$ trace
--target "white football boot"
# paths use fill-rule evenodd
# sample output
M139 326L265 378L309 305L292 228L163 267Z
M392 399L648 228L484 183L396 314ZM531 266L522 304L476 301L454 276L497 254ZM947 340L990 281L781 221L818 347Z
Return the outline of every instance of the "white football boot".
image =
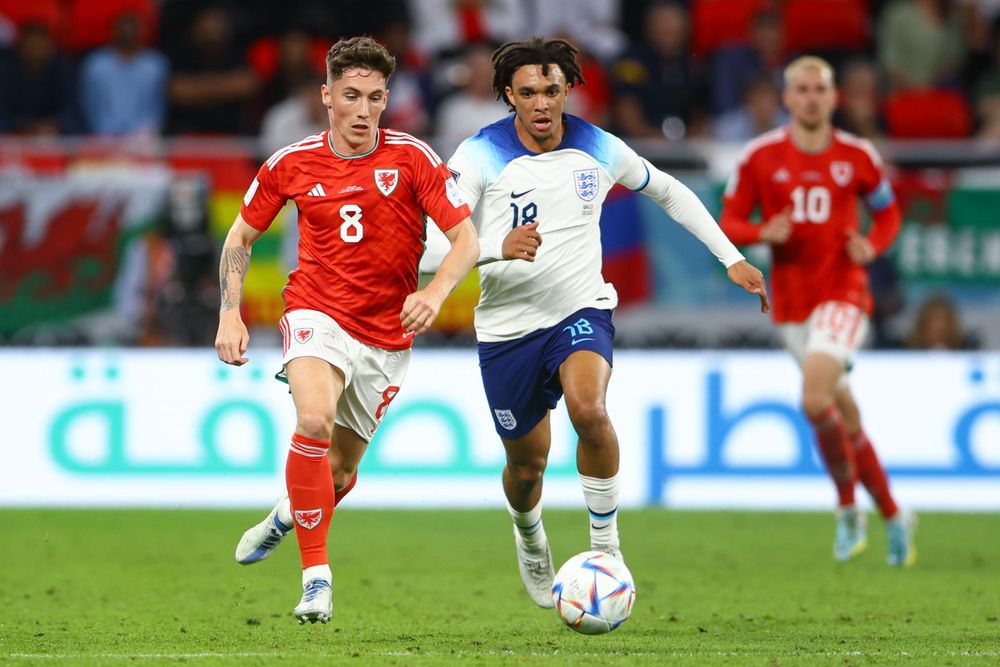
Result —
M527 592L534 603L543 608L554 608L551 591L555 574L552 558L547 540L542 551L530 551L525 548L516 526L514 526L514 532L519 571L522 581Z
M886 528L888 540L888 548L887 563L893 567L910 567L915 563L917 555L916 549L913 543L913 537L916 527L916 515L906 510L900 510L893 518L886 521Z
M867 515L853 506L837 508L836 515L836 530L833 550L835 560L843 562L851 559L862 553L867 547Z
M287 497L282 497L265 519L245 532L237 546L235 553L235 560L244 565L258 562L268 557L280 544L293 528L291 524L286 525L278 518L279 508L283 502L287 502Z
M307 622L313 623L320 622L325 624L331 619L333 607L332 594L332 587L330 582L321 578L313 578L304 584L302 598L293 611L300 624Z

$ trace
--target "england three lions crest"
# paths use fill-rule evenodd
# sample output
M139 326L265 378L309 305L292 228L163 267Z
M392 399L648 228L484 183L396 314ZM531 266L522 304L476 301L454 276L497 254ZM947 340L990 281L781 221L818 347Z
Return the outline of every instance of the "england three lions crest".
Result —
M850 162L842 161L833 161L830 165L831 176L836 184L841 187L844 187L850 183L853 175L853 166Z
M391 169L374 169L374 178L376 186L383 195L387 197L396 189L399 181L399 170L395 168Z
M515 429L517 425L517 421L510 409L494 409L497 421L504 429L509 430Z
M587 203L595 199L599 190L599 180L598 171L595 167L591 169L577 170L574 171L574 185L577 196Z

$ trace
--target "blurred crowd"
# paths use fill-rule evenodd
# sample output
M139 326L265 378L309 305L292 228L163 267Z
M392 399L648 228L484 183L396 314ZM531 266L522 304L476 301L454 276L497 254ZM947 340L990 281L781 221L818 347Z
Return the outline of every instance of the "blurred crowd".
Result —
M442 155L450 155L460 141L507 112L491 88L491 53L502 42L537 35L564 37L580 47L585 85L572 93L568 110L625 137L675 140L702 138L740 143L787 121L780 101L783 65L804 51L821 55L837 66L840 101L835 123L867 138L1000 138L1000 0L280 0L0 0L0 136L185 137L258 136L262 155L329 126L317 89L325 78L325 52L340 35L372 34L398 58L383 125L432 139ZM155 332L146 344L206 343L217 302L212 243L204 219L187 235L166 231L171 242L193 246L167 252L152 247L149 330ZM911 332L891 331L884 325L902 311L902 293L889 260L872 268L877 307L873 319L876 347L961 348L976 347L947 296L933 296L913 313ZM176 200L187 185L175 183L170 196ZM195 199L206 194L194 186Z
M571 111L625 136L745 140L785 121L780 99L782 65L799 53L812 52L828 58L838 67L841 98L837 124L864 137L1000 137L1000 0L345 0L29 0L0 0L0 134L188 135L261 135L267 147L278 147L327 125L316 90L323 79L324 53L337 36L367 33L382 41L399 60L384 125L417 134L438 136L443 154L476 129L505 112L490 90L489 55L498 43L536 34L567 37L582 49L586 84L572 95Z

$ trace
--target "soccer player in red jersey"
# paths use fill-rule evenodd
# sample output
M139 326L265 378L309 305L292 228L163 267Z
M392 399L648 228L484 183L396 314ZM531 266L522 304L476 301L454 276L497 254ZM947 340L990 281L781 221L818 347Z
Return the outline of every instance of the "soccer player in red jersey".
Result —
M294 615L302 622L328 622L332 612L331 572L327 554L327 531L336 502L354 486L358 464L406 374L413 336L427 330L448 294L473 266L481 253L469 211L446 166L428 145L408 134L377 127L388 98L387 81L395 67L395 59L369 37L337 41L327 53L327 80L320 90L328 110L331 128L277 151L263 164L248 190L223 247L220 271L222 301L216 346L220 360L238 366L247 362L248 330L241 318L239 304L253 246L288 199L294 201L299 211L298 265L291 273L283 292L285 311L279 325L283 338L283 375L289 385L298 418L286 463L286 482L290 503L279 503L265 521L245 533L236 557L245 564L263 559L294 525L301 553L303 593ZM431 283L417 291L417 269L424 241L424 213L434 219L452 245Z
M805 56L793 61L785 70L784 102L790 113L790 124L750 141L725 193L721 227L736 244L768 243L772 251L772 312L782 341L803 370L802 407L816 433L819 448L839 497L834 553L836 560L847 560L862 552L867 544L865 517L855 506L855 485L859 479L873 498L886 524L889 541L888 563L895 566L912 565L916 554L912 541L913 516L899 509L890 492L888 479L862 426L859 410L846 380L851 358L864 341L872 305L865 265L890 247L901 225L901 215L879 156L869 142L833 128L831 119L837 101L832 67L820 58ZM874 220L867 235L860 231L857 210L858 197L864 200ZM762 225L749 221L756 205L760 206Z

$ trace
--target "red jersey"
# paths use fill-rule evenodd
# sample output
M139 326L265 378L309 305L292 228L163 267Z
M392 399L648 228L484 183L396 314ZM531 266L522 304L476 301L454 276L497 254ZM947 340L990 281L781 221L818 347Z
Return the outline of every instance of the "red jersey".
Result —
M328 131L313 135L275 152L261 167L245 196L240 213L248 225L265 231L288 199L294 201L298 210L299 243L297 267L291 272L283 292L285 311L312 309L326 313L355 338L364 343L386 349L406 349L412 345L412 334L404 331L399 317L405 298L417 288L418 262L424 248L426 212L444 232L471 215L447 167L427 144L407 134L379 128L374 149L358 156L340 156L333 151Z
M871 313L871 300L866 269L852 262L846 251L847 230L858 230L858 197L864 198L875 219L868 237L878 255L887 250L899 229L900 217L891 186L885 176L881 160L870 142L835 129L830 145L821 153L806 153L797 148L791 140L788 128L780 128L767 133L749 143L724 195L720 226L735 244L744 245L760 242L760 225L748 220L754 208L759 203L762 221L788 208L793 226L791 235L785 243L772 245L771 293L773 319L777 322L803 322L818 304L831 300L849 302Z

